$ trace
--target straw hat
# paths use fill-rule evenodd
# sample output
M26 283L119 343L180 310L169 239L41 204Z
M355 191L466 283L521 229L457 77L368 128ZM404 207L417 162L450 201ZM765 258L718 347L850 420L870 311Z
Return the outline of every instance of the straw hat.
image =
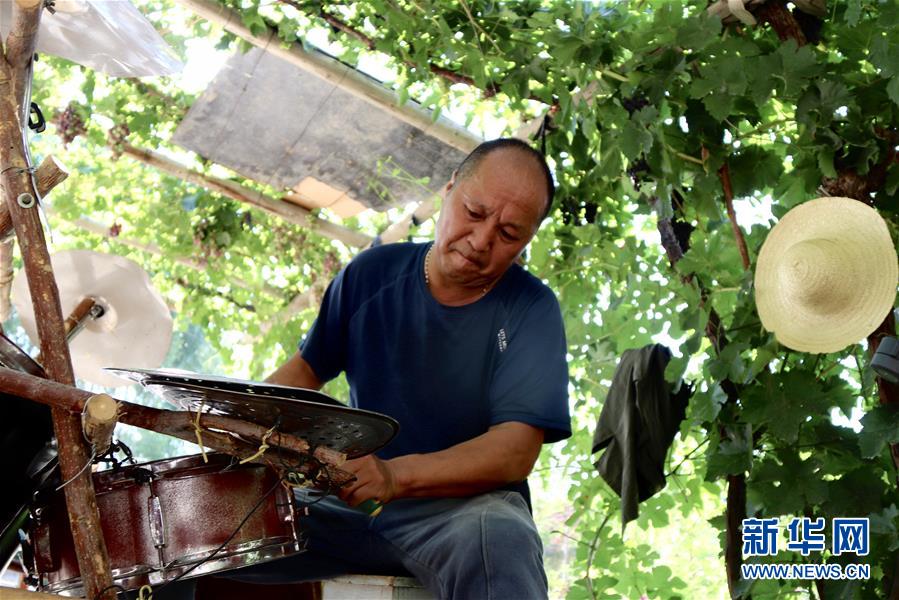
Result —
M812 353L836 352L863 339L880 325L893 306L899 277L897 254L885 222L874 209L856 200L840 197L824 197L806 202L790 210L768 234L758 257L755 275L755 295L758 312L765 329L774 333L779 342L792 349Z

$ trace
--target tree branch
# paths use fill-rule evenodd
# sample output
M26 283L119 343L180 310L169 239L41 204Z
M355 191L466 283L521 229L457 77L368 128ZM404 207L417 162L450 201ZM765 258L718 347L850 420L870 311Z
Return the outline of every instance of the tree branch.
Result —
M744 270L749 270L751 265L747 244L743 233L737 221L733 203L733 194L728 164L725 162L718 172L722 182L727 212L741 256Z
M256 314L256 309L254 305L240 302L231 295L213 290L200 285L194 284L182 277L178 277L175 281L183 288L212 297L219 297L227 301L236 307Z
M464 84L482 91L485 99L495 96L500 90L498 85L492 82L483 87L479 86L472 77L430 62L426 65L431 73L440 77L453 84ZM364 44L371 51L376 50L376 42L369 36L341 20L332 14L325 12L323 6L317 15L336 29ZM280 2L291 6L302 12L306 12L306 8L294 0L277 0ZM403 60L403 64L410 68L419 67L413 61ZM531 94L528 98L545 104L544 100Z
M759 7L756 14L762 22L770 24L782 42L791 39L795 40L798 46L804 46L808 41L805 34L797 21L793 15L787 8L782 0L769 0Z
M735 591L741 576L740 567L742 563L741 527L742 520L746 518L746 488L745 473L727 476L728 486L726 509L726 538L725 557L727 582L731 597L737 597ZM674 231L672 219L658 219L657 226L666 252L673 267L684 256L684 251ZM718 356L726 346L727 340L721 319L713 307L709 307L709 317L705 332ZM727 403L736 403L739 397L739 387L729 379L723 379L720 384L728 398ZM692 274L682 276L684 282L696 285L700 291L701 305L705 305L708 299L708 292ZM724 427L719 427L721 438L730 437Z

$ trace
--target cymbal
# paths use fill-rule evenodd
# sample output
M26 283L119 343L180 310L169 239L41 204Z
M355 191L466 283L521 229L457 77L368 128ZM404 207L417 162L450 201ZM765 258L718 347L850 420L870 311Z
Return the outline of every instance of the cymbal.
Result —
M132 383L104 371L103 367L111 365L141 368L156 368L164 361L171 342L173 323L169 310L158 291L154 289L147 273L136 263L123 257L86 250L68 250L53 254L51 262L59 291L63 317L67 317L84 297L93 297L104 308L104 314L98 318L89 320L81 331L69 342L75 376L88 382L109 387L123 386ZM11 292L12 300L26 332L35 345L39 344L31 297L24 271L19 271L13 282Z
M266 427L277 426L277 431L301 437L314 447L322 446L346 454L348 458L356 458L376 451L385 446L398 433L399 425L395 420L379 413L348 407L326 394L313 390L169 370L107 369L121 376L137 382L172 404L182 409L205 412L250 421Z

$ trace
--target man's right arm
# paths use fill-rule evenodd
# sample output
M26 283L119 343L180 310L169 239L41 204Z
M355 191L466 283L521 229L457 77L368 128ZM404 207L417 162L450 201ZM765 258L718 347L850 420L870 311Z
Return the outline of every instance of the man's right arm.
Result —
M269 376L265 381L273 384L304 388L317 390L321 388L323 384L318 378L312 368L302 357L298 350L292 357Z

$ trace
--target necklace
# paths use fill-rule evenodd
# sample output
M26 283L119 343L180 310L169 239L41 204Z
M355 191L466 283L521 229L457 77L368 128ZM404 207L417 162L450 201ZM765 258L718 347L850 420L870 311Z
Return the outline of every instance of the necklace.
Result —
M427 287L430 289L430 275L429 277L430 263L431 256L433 249L433 243L429 248L426 254L424 262L424 279ZM479 297L483 296L487 293L491 286L491 283L483 287L480 293Z

